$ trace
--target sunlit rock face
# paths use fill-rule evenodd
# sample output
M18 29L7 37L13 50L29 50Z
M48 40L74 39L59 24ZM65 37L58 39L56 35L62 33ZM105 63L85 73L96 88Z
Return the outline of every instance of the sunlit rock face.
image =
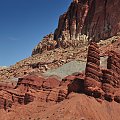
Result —
M118 0L73 0L70 6L67 11L62 15L61 15L59 19L58 26L54 33L52 34L47 35L34 49L32 53L32 55L39 53L41 53L46 50L50 51L49 50L62 47L62 48L75 47L80 47L89 43L87 42L91 40L98 42L102 39L106 39L118 34L120 31L120 9L119 4L120 6L120 1Z
M57 39L68 40L81 40L81 33L84 23L86 17L88 13L89 7L88 2L86 1L83 2L83 1L74 0L71 4L67 12L60 16L59 20L58 27L55 31L54 35L54 39L59 40Z
M99 41L101 39L105 39L115 35L120 31L120 16L119 11L120 13L120 6L119 8L120 2L119 0L89 0L88 3L89 9L87 15L87 16L84 22L84 26L82 30L82 33L86 34L88 33L90 37L93 37L94 36L96 41Z
M99 41L101 39L105 39L117 34L120 30L120 16L119 14L120 10L119 6L120 2L119 0L97 0L73 0L67 12L60 16L58 27L55 32L54 35L55 39L71 40L75 39L80 40L81 33L89 36L90 37L94 37L96 41Z

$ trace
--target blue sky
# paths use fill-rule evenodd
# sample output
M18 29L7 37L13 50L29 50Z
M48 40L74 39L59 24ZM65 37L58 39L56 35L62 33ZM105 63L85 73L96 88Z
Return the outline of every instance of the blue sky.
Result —
M57 27L59 16L65 12L68 8L69 5L72 0L0 0L0 66L8 66L14 64L19 61L25 58L30 56L33 48L37 45L42 38L43 37L51 32L54 32L55 28Z

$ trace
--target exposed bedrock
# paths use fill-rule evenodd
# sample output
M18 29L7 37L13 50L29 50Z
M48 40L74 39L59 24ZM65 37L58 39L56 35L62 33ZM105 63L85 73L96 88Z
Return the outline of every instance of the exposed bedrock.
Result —
M47 50L49 51L50 50L61 47L63 48L72 47L80 47L84 45L87 45L88 43L91 39L94 41L98 42L102 39L103 40L111 37L117 35L120 31L120 9L119 4L120 6L120 1L118 0L73 0L73 1L66 12L62 15L59 18L58 26L57 28L53 34L46 35L40 43L33 49L32 54L33 55L40 53Z

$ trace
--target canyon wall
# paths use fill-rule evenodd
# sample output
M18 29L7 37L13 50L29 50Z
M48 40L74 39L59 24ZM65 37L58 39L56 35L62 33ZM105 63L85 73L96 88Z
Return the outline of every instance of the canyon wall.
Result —
M87 45L88 43L91 39L94 41L98 42L102 39L106 39L118 34L120 31L120 9L119 4L120 6L120 1L118 0L73 0L73 1L68 9L64 14L60 16L57 29L55 30L54 34L50 34L44 37L44 38L34 49L32 53L32 55L43 52L43 51L48 50L48 51L52 49L59 48L59 47L66 48L71 46L74 47L80 47L84 45Z
M119 6L120 2L119 0L83 0L74 0L71 4L67 12L60 16L58 27L55 32L54 35L54 39L61 39L59 38L66 40L81 40L80 37L83 34L87 35L90 37L96 38L94 39L97 41L99 41L101 39L105 39L115 35L119 32L120 32L120 16L119 14L120 10ZM82 42L84 42L83 40Z

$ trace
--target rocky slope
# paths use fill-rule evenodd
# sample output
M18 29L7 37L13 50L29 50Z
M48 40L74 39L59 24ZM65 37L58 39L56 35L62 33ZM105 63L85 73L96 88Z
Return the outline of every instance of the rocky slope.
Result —
M6 69L0 70L0 80L6 79L17 78L23 76L32 72L43 73L44 73L49 70L58 68L59 67L74 60L81 61L86 61L87 47L86 45L85 47L79 48L81 49L77 48L72 48L62 49L64 48L58 49L60 48L50 51L46 51L41 54L38 54L25 59Z
M85 62L86 62L88 48L87 44L86 46L80 47L82 48L78 47L72 48L74 47L69 47L65 49L61 48L58 48L54 50L48 51L44 51L43 53L32 56L21 61L16 63L16 64L9 67L5 69L0 70L0 80L8 79L12 79L16 78L21 77L30 73L33 72L40 73L38 74L44 73L49 70L52 70L58 68L63 65L70 62L75 60L79 62L81 64ZM101 53L100 53L102 65L103 65L105 68L106 64L104 64L106 60L106 56L108 52L109 51L113 50L118 51L120 51L120 38L119 36L115 36L113 37L103 41L102 39L100 43L99 44Z
M52 105L45 103L38 102L36 101L26 106L23 106L19 107L11 112L7 113L3 111L0 111L0 114L2 114L1 119L2 120L40 120L78 120L119 120L120 118L119 114L120 112L120 107L117 103L113 102L110 103L106 101L102 101L100 102L96 101L96 99L89 97L85 95L79 94L74 94L76 93L69 95L69 98L58 104L52 104Z
M0 70L7 68L6 66L0 66Z

